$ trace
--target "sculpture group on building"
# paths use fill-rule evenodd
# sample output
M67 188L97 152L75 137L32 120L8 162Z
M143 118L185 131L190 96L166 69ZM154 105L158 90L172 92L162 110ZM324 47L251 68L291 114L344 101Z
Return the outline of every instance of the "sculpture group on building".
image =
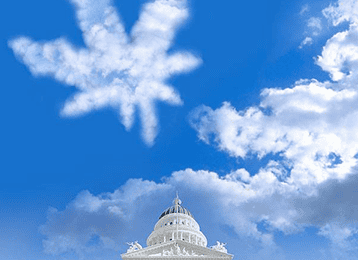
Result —
M127 245L131 246L127 249L127 253L133 252L137 250L142 249L142 246L137 242L139 241L134 241L136 242L127 242Z
M171 249L172 250L163 250L163 256L198 256L192 250L190 254L188 251L186 251L185 247L181 250L177 243L176 245L175 243L174 248L174 250L172 246Z
M214 250L222 252L227 253L227 249L225 247L226 243L221 243L218 241L217 240L217 244L213 246L211 246L211 249L215 249Z

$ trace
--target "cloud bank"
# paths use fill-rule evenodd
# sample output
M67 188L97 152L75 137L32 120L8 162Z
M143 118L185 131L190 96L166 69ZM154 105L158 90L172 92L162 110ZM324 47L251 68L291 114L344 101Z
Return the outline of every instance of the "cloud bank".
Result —
M80 91L65 103L61 113L65 116L76 116L107 107L112 107L119 113L123 124L128 131L133 124L135 109L139 108L143 129L143 138L148 145L152 145L157 134L158 122L155 110L155 101L162 101L172 105L181 105L182 101L175 89L166 82L172 75L191 71L200 64L201 60L190 53L182 51L170 54L166 53L172 45L176 30L188 18L188 9L185 0L158 0L145 4L140 15L139 19L132 29L131 34L127 35L115 9L111 4L110 0L97 1L93 0L70 0L76 8L78 24L83 33L83 38L87 48L77 48L63 38L47 42L36 42L27 37L19 37L9 42L10 47L35 76L51 76L60 82L70 86L74 86Z
M303 231L305 227L316 226L320 228L316 235L326 237L331 240L335 249L316 259L331 259L344 254L348 260L357 253L356 232L356 222L358 215L358 201L353 198L351 193L357 193L358 175L352 175L343 181L331 180L317 187L315 196L308 195L286 183L279 181L272 171L262 169L253 177L243 168L220 177L216 172L188 169L175 172L160 183L138 179L132 179L112 193L96 195L84 191L62 211L50 210L47 223L40 230L45 237L44 244L45 252L57 256L65 257L73 252L79 259L111 259L117 259L127 248L125 242L138 240L142 245L153 228L161 212L169 206L176 190L178 190L185 205L193 214L208 238L209 245L214 244L216 240L222 240L225 234L220 228L229 227L243 240L254 239L254 250L250 250L236 238L228 243L228 250L238 258L251 259L294 259L275 244L275 233L280 232L287 235ZM260 225L265 226L265 230L260 229Z
M314 79L297 81L293 86L285 89L269 88L263 90L261 94L261 104L239 111L228 102L224 102L221 108L213 109L206 106L202 106L193 111L191 117L191 125L197 131L199 139L234 157L246 158L250 156L256 156L258 160L267 157L269 162L256 173L245 174L240 180L251 185L256 178L262 178L266 183L259 182L272 192L267 194L267 205L277 205L277 217L266 212L261 215L262 219L266 217L270 227L287 232L292 232L311 225L321 228L319 234L328 238L340 250L334 250L335 257L353 259L349 252L358 248L355 240L358 221L351 215L357 210L355 200L356 190L353 185L343 191L349 180L356 185L358 144L357 134L358 130L358 93L357 82L358 70L357 55L358 37L357 39L358 1L341 0L323 10L323 14L336 26L344 22L349 22L349 29L335 34L328 40L321 53L316 59L316 63L331 76L332 81L320 82ZM311 23L314 27L319 29L318 23ZM266 204L261 204L264 213ZM278 205L274 202L283 201ZM257 192L258 188L251 188ZM349 238L354 242L348 242Z

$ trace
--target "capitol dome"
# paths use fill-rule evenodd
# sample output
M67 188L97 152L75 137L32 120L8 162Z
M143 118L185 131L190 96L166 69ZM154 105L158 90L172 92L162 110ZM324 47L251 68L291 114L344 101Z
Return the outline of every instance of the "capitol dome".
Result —
M178 213L184 214L188 215L193 218L192 214L185 208L181 206L181 201L177 196L173 202L173 206L172 206L167 209L160 215L159 219L160 219L165 216L169 214Z
M149 236L147 240L147 245L150 246L159 244L170 241L179 240L206 247L207 243L207 239L200 230L200 228L198 224L195 220L192 214L185 208L181 205L182 203L178 196L173 200L173 205L165 210L160 216L159 219L154 228L154 230Z
M200 230L200 228L193 216L188 210L181 205L182 203L177 194L173 202L173 205L165 210L160 216L153 230L147 239L147 247L143 247L136 241L127 243L129 247L126 253L121 254L122 260L167 260L171 259L178 260L232 260L233 255L227 253L226 244L218 242L217 240L216 245L207 248L207 239Z

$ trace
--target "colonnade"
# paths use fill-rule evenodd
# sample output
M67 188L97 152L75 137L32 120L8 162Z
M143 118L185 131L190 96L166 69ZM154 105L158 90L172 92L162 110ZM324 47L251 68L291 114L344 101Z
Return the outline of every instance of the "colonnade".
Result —
M194 233L186 230L179 230L177 231L167 232L162 235L154 237L154 238L149 241L149 245L153 245L170 241L175 240L175 239L184 241L198 245L205 246L205 242L201 237Z

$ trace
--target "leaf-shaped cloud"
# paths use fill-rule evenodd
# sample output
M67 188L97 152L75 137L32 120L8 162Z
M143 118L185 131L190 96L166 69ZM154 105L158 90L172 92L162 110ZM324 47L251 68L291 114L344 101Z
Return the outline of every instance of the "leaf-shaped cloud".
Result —
M50 75L60 82L78 88L79 92L66 102L61 113L66 116L75 116L106 107L112 107L118 111L125 127L128 131L133 123L135 109L139 107L143 128L143 138L148 145L152 145L157 133L157 118L154 107L155 101L159 100L174 105L180 105L182 102L179 95L172 86L167 85L166 81L171 75L190 71L200 64L200 59L187 52L178 52L168 55L167 51L171 46L177 28L188 16L188 11L185 0L159 0L145 4L139 19L132 30L131 35L127 35L121 22L110 0L70 0L77 8L77 17L79 26L83 33L83 37L87 48L78 49L64 39L59 39L45 43L36 42L26 37L20 37L10 41L9 45L15 53L28 67L33 75Z

